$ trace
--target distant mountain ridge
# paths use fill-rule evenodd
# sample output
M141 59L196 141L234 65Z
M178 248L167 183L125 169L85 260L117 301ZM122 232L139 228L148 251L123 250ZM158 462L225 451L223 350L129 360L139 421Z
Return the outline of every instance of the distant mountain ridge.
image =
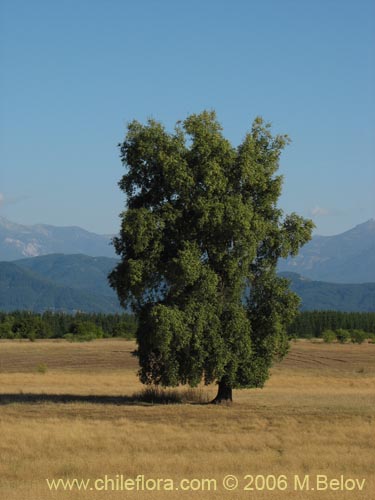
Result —
M338 235L330 236L314 236L311 241L304 246L296 257L280 260L278 270L297 273L310 279L336 283L362 283L375 282L375 219L370 220ZM110 244L111 236L107 235L99 235L77 227L60 227L41 224L29 226L14 223L0 216L0 261L12 261L27 257L34 257L52 254L83 254L94 257L116 257L114 247Z
M0 262L0 311L25 310L40 312L48 310L72 313L78 311L112 313L118 313L122 311L115 293L109 286L107 277L119 260L105 257L91 257L84 255L71 255L53 254L10 262ZM375 283L355 284L341 284L316 281L303 277L295 273L287 272L279 274L291 280L291 289L297 293L302 299L301 310L318 310L363 311L370 312L375 311Z
M332 310L350 312L375 312L375 283L350 284L332 283L321 281L315 281L292 272L284 272L279 274L289 279L291 283L290 287L301 299L301 310Z
M56 253L71 254L80 253L92 256L98 256L115 257L115 252L111 242L111 236L107 235L99 235L74 226L68 227L61 227L41 224L33 225L23 225L14 223L3 217L0 217L0 261L11 261L25 257L33 257Z
M18 260L14 262L17 266L34 273L41 277L61 286L65 286L88 292L115 298L116 295L113 289L109 287L107 277L109 273L118 263L118 259L105 257L92 257L81 254L66 255L62 254L52 254L48 255Z
M107 280L107 275L116 264L118 260L104 257L96 258L83 255L49 255L12 262L0 262L0 311L26 310L37 312L43 312L47 310L73 313L78 311L91 312L116 313L123 312L115 293L109 286Z
M97 235L76 227L61 228L47 225L25 226L13 223L0 216L0 310L24 309L39 312L50 310L73 312L78 310L97 312L121 312L116 293L109 287L107 277L118 261L110 244L110 236ZM291 279L291 287L302 299L302 309L333 309L343 311L375 311L375 220L371 219L342 234L331 236L316 236L302 248L298 256L280 261L279 272Z
M330 236L314 236L311 241L304 246L296 257L280 260L278 270L294 272L315 280L338 283L366 283L375 282L375 220L371 219L366 222L338 235Z

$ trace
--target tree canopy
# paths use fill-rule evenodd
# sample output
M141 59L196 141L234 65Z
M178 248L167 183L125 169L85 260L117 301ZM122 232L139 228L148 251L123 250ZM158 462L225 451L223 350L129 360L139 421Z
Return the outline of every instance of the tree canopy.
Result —
M126 172L118 184L126 196L126 207L121 216L120 234L114 240L115 249L121 260L109 276L110 284L116 291L123 306L131 305L138 318L137 338L141 381L169 386L218 382L219 390L216 401L232 398L232 388L262 387L274 358L285 354L288 346L287 327L298 310L298 297L289 290L289 282L275 275L278 258L297 254L300 247L310 239L313 223L293 213L285 216L277 204L282 185L282 177L277 174L281 152L290 139L285 135L271 135L270 124L257 117L240 145L235 147L225 138L213 110L187 116L170 134L161 123L150 119L145 125L133 120L128 126L125 140L119 145Z

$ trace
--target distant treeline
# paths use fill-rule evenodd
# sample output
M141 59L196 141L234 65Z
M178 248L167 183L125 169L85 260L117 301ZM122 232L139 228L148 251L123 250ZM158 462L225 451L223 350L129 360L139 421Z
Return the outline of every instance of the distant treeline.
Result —
M33 340L40 338L65 338L68 340L90 340L94 338L104 338L115 337L134 338L137 325L134 315L128 314L77 313L73 315L70 314L47 312L41 314L24 311L16 311L11 313L0 312L0 338L17 339L26 338Z
M322 337L324 330L332 330L336 331L340 329L351 330L359 329L369 333L375 333L375 312L351 312L329 311L304 311L299 314L289 328L289 336L296 338L303 338Z
M135 337L137 323L134 315L126 313L120 314L86 313L67 314L63 313L47 312L41 314L24 311L18 311L10 313L0 312L0 338L11 339L27 338L31 340L42 338L65 338L69 340L90 340L96 338L122 337L130 339ZM289 335L293 338L302 338L323 337L324 330L362 330L369 333L375 333L375 313L327 311L304 311L299 314L289 328Z

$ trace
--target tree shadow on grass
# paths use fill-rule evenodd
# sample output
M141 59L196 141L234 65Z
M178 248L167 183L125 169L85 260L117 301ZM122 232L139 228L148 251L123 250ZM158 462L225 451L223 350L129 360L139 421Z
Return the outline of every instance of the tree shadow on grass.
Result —
M207 404L207 401L202 400L198 397L195 399L185 399L184 394L173 390L167 390L151 388L147 388L130 396L126 395L115 396L107 395L89 395L67 394L29 393L4 393L0 394L0 405L5 405L17 403L20 404L30 404L53 403L61 404L76 403L86 403L104 405L140 405L147 406L152 405L181 404L185 403L192 404Z
M9 393L5 394L0 394L0 405L4 405L16 403L27 404L54 403L61 403L65 404L70 403L86 403L108 405L121 405L142 404L146 404L148 403L132 396L88 395L66 394L29 393Z

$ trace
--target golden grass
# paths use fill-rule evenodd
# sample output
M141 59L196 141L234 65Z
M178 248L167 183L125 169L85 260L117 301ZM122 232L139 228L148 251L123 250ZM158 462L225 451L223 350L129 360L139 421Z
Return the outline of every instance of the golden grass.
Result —
M375 491L375 345L331 345L303 341L293 342L288 357L274 368L265 389L234 391L234 403L231 407L199 404L151 405L134 401L131 396L143 389L136 376L137 360L131 355L135 343L122 340L104 340L81 344L50 341L26 342L0 341L0 463L0 499L11 500L145 498L208 498L305 499L374 500ZM172 478L177 482L184 478L217 478L217 492L176 492L48 491L45 478L100 478L107 475L114 478L118 473L131 478L143 473L147 478ZM293 476L309 474L312 479L318 474L336 477L367 479L363 491L294 491ZM243 479L246 474L287 475L288 487L286 491L241 491L248 481ZM240 479L240 487L234 492L226 492L220 483L226 474L235 474ZM215 387L199 388L198 400L215 396ZM37 368L42 363L48 370L41 374ZM61 394L71 396L64 404ZM97 400L90 400L89 396L99 396ZM195 399L194 390L188 398Z

